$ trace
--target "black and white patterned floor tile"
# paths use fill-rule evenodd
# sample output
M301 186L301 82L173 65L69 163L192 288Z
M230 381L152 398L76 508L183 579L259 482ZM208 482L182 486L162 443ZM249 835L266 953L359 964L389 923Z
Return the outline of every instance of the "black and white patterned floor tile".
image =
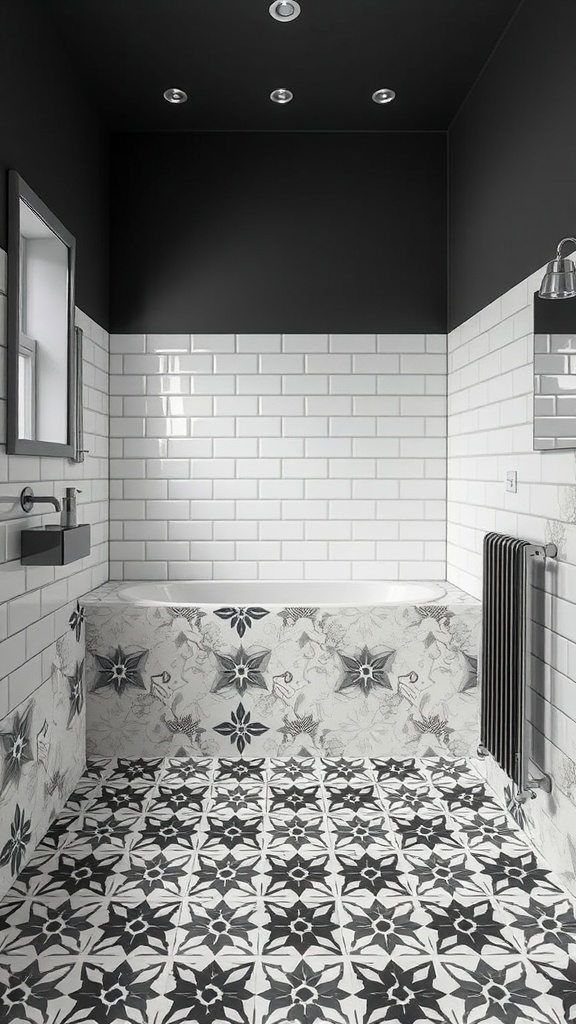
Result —
M76 791L0 905L0 1023L5 1024L335 1024L561 1024L576 1020L576 916L573 902L526 841L518 825L501 810L467 761L358 759L238 760L92 760Z

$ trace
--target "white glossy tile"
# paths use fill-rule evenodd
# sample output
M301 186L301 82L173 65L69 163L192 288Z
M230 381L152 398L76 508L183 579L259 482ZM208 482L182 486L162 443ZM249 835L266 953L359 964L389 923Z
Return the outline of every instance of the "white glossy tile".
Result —
M269 396L263 395L260 400L260 413L264 416L283 416L302 417L305 413L305 399L303 396L293 395Z
M261 536L263 536L262 529L269 524L264 522L259 524L255 521L246 521L232 520L230 521L222 521L213 523L213 534L215 540L257 540L260 526Z
M304 372L305 362L305 357L301 354L293 354L284 353L280 354L265 354L260 356L260 374L300 374Z
M317 560L326 562L328 558L328 544L324 541L282 541L282 558L288 560Z
M155 354L174 354L189 353L191 347L189 334L148 334L146 337L146 351ZM143 351L143 349L133 349L119 348L118 351ZM111 351L112 349L112 338L119 337L111 335ZM122 337L132 337L130 336L119 336Z
M170 580L189 580L194 579L198 580L207 579L211 579L213 574L213 563L208 561L202 561L198 559L193 562L168 562L167 577Z
M216 396L214 400L214 414L218 416L231 417L229 416L248 417L255 417L258 413L258 399L256 395L224 397Z
M144 542L140 541L128 541L124 540L119 542L113 541L110 544L110 557L112 561L128 560L129 559L145 562L146 558L146 547Z
M145 502L145 514L148 519L172 520L187 519L191 515L190 501L184 500L158 501L151 500ZM130 504L126 502L122 504Z
M260 438L259 441L250 442L258 445L258 451L261 458L303 458L305 450L305 443L304 438L300 437L283 436L285 437ZM256 455L257 451L248 453Z
M266 499L300 499L304 498L304 481L301 479L260 479L258 483L258 493L261 498Z
M238 352L243 353L275 353L281 351L282 336L279 334L237 334L237 344Z
M257 523L260 539L265 540L300 540L304 539L304 523L296 521L278 521L271 520Z
M0 664L2 667L0 671L0 678L7 676L12 672L20 668L26 660L26 636L24 632L21 632L12 636L0 643Z
M289 478L293 477L302 478L324 478L328 476L328 463L326 459L321 459L308 458L304 459L286 459L282 460L282 476Z
M328 396L309 396L305 398L306 408L306 418L313 416L328 416L332 415L345 416L352 415L352 397L348 395L336 395L332 394ZM366 401L365 398L360 401Z
M203 479L195 478L190 480L180 479L169 481L168 486L168 499L173 500L209 500L215 495L214 492L215 481L211 479Z
M329 390L331 395L345 395L349 396L362 395L371 395L376 394L377 380L373 374L369 373L363 374L356 373L352 375L336 375L330 378L329 385Z
M282 390L282 377L278 374L272 374L261 373L257 374L245 374L237 376L237 392L241 395L280 395Z
M406 357L397 354L385 353L380 353L373 355L365 355L363 354L355 355L353 359L353 372L360 374L395 374L399 373L400 367L400 359ZM405 372L412 372L407 367ZM425 369L421 366L421 373Z
M258 358L256 354L248 354L240 352L235 354L216 354L214 357L214 372L217 374L256 374L258 371Z
M421 352L426 351L426 336L422 334L402 334L400 335L393 334L389 335L377 335L377 348L378 352L385 353Z
M324 437L328 436L329 424L328 416L314 416L310 415L302 418L288 417L283 418L283 432L286 436L309 437L313 436L320 437Z
M216 531L218 527L222 527L229 524L209 521L175 521L167 524L168 532L168 538L171 540L191 540L200 541L211 540L213 536L217 539Z
M144 334L117 334L111 333L109 342L110 348L110 353L117 354L140 354L146 352L146 338Z
M147 520L143 522L135 521L127 521L123 522L123 539L127 541L145 541L154 540L158 541L167 539L169 523L161 521L149 521Z
M346 458L352 456L352 439L347 437L312 437L305 440L306 457L319 458Z
M374 352L376 347L376 335L370 334L330 334L330 351L334 352L355 353L359 352L363 353L368 352Z
M235 335L231 334L194 334L190 336L190 342L192 351L205 352L210 352L231 353L235 351Z
M189 561L190 557L190 544L185 541L148 541L146 544L146 558L152 561ZM131 558L130 552L126 557Z
M318 352L328 352L328 334L284 334L282 337L282 348L284 352L299 352L303 353Z
M349 479L323 479L309 478L304 481L305 495L306 499L350 499L352 496L352 490L353 482Z
M376 417L354 416L352 417L330 417L329 431L331 436L345 436L349 437L368 436L376 435Z
M289 395L328 394L328 376L320 374L305 374L303 375L285 375L283 379L283 389L285 394Z
M213 486L213 495L215 499L244 500L256 499L258 496L258 481L254 479L241 479L236 478L227 480L221 479L215 480Z
M352 371L352 355L341 353L337 354L332 352L328 354L308 354L305 358L306 374L350 374Z

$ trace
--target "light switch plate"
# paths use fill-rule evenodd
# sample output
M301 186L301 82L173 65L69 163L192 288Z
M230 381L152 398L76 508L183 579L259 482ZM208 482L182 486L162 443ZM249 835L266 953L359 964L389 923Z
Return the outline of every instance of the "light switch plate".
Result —
M506 492L517 493L517 471L508 471L506 474Z

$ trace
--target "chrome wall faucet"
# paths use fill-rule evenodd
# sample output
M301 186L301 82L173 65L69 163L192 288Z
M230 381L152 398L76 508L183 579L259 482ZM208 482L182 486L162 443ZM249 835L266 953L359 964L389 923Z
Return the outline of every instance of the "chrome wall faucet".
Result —
M50 504L54 506L55 511L60 512L61 508L60 500L53 496L35 496L31 487L25 487L20 494L20 504L24 512L28 513L31 512L35 505L41 503L46 504Z

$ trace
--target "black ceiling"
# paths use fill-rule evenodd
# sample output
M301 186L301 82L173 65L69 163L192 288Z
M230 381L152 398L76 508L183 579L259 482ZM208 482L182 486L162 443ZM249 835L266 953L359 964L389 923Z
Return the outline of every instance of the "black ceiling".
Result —
M296 21L286 24L275 22L268 13L269 0L52 0L46 5L75 62L115 131L228 130L446 130L512 17L522 0L301 0L302 13ZM175 86L186 90L190 98L185 106L170 106L161 98L164 89ZM268 100L271 89L289 87L296 97L290 105L279 107ZM379 107L370 101L374 89L392 87L398 95L394 103Z

